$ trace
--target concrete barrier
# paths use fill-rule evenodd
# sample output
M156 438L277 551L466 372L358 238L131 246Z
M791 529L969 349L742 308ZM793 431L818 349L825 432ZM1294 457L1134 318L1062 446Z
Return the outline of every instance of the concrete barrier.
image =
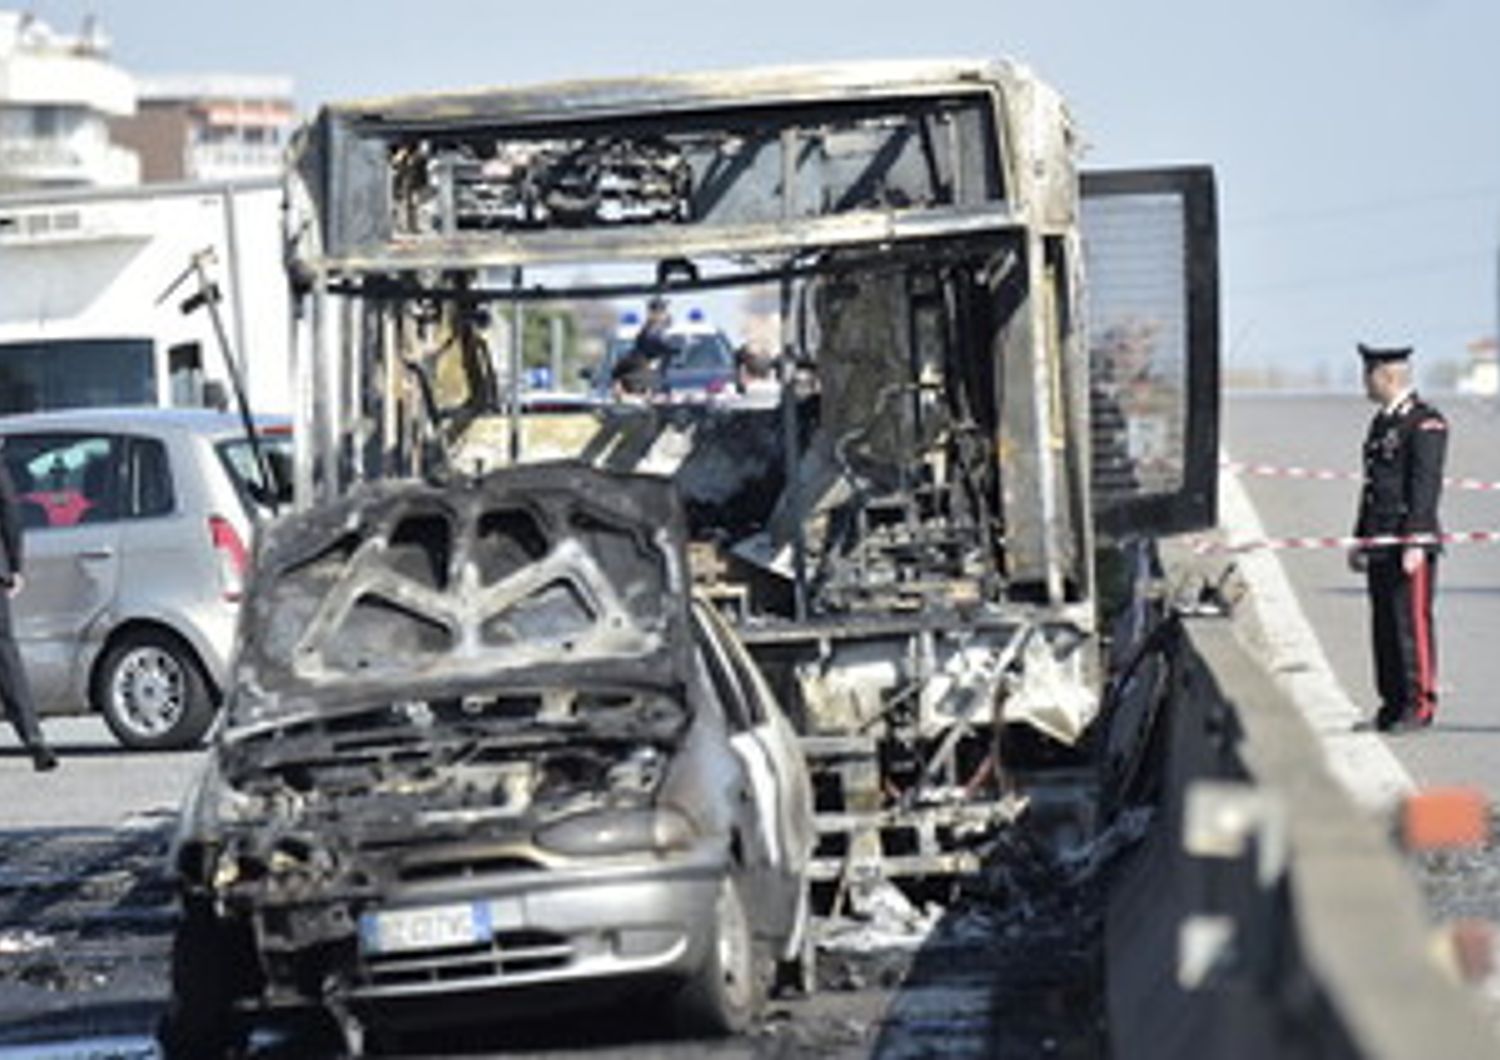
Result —
M1430 956L1430 933L1415 882L1403 866L1382 823L1356 807L1328 772L1316 735L1243 646L1227 618L1189 618L1174 682L1177 692L1167 713L1160 816L1152 835L1123 870L1107 915L1108 1004L1116 1058L1368 1058L1418 1060L1500 1057L1500 1041L1486 1024L1477 1000L1441 972Z

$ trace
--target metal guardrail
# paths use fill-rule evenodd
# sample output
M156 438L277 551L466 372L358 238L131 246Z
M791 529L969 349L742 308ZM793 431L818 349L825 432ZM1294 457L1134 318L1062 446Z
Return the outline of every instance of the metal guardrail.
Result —
M1188 619L1175 701L1169 713L1160 824L1116 887L1108 914L1109 1004L1114 1056L1121 1058L1378 1058L1384 1060L1500 1056L1500 1039L1487 1024L1476 999L1437 968L1419 893L1380 822L1358 808L1325 768L1323 753L1311 728L1242 644L1226 618Z

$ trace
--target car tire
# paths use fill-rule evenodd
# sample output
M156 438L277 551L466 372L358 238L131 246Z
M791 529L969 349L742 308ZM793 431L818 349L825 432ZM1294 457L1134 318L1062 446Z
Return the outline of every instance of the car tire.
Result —
M242 938L236 938L234 932L217 917L208 902L189 900L173 939L171 958L171 996L156 1031L163 1060L217 1060L240 1055L249 1035L232 1008L236 996L243 990L249 972Z
M706 955L698 970L673 998L674 1022L683 1034L720 1037L743 1034L752 1027L764 1008L769 975L768 963L763 948L756 942L750 921L738 888L732 880L726 878L721 883L715 902L715 915Z
M107 649L97 669L93 685L94 704L121 745L137 749L175 749L196 746L212 723L216 710L202 666L191 648L179 637L164 630L145 629L127 634Z

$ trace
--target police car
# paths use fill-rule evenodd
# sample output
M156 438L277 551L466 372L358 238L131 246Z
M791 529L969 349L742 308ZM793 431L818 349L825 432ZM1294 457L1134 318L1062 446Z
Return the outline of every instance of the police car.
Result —
M701 309L691 308L682 321L674 320L664 335L674 351L665 364L658 367L658 390L671 401L692 402L715 400L732 395L735 389L735 367L734 348L725 334L711 323ZM641 315L631 310L623 314L598 368L591 377L591 386L595 398L608 399L615 365L632 350L642 324Z

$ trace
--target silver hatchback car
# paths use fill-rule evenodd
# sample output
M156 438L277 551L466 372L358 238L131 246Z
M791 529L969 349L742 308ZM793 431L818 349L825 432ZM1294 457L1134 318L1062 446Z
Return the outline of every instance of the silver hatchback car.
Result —
M18 643L41 715L100 712L120 743L137 748L183 748L197 743L213 721L228 668L254 528L280 490L267 488L240 418L207 410L121 408L39 413L0 418L0 451L17 488L26 543L25 587L13 603ZM272 481L283 482L290 449L290 426L283 420L260 420Z

